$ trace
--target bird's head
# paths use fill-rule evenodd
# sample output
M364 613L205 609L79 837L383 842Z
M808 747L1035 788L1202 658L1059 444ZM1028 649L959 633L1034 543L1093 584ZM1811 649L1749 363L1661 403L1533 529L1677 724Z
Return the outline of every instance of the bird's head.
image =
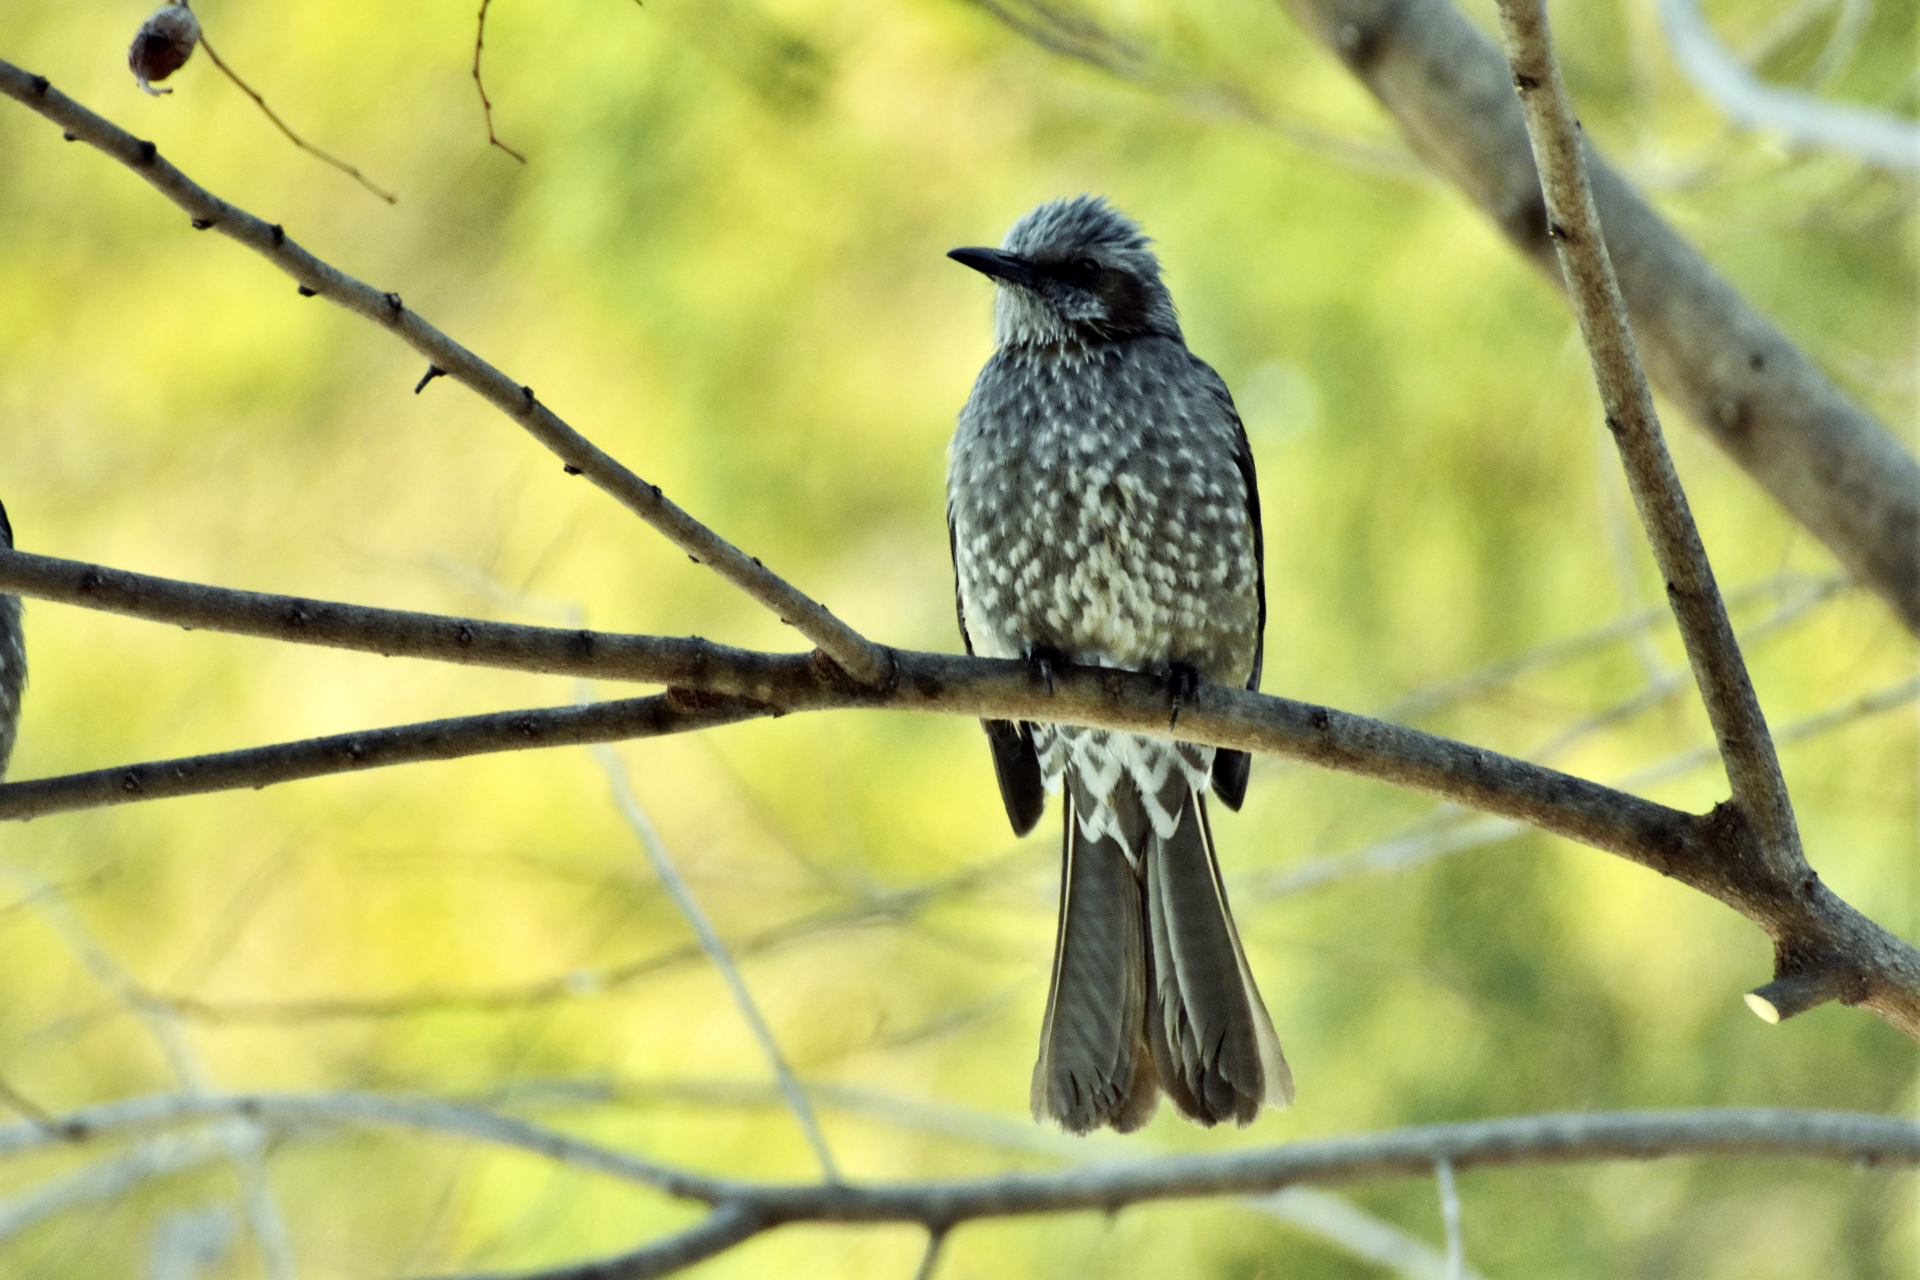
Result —
M1148 334L1181 337L1172 299L1160 278L1159 265L1137 225L1097 196L1086 195L1042 204L1016 222L999 248L958 248L948 256L997 280L996 339L1000 345L1092 344Z

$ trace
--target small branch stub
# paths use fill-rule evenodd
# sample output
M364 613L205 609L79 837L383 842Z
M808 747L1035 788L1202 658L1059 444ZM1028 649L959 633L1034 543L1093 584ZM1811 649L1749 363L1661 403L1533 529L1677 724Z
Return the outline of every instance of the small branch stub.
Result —
M1841 998L1846 984L1843 977L1830 971L1818 971L1780 978L1745 995L1744 999L1749 1008L1763 1021L1773 1025L1831 1000Z

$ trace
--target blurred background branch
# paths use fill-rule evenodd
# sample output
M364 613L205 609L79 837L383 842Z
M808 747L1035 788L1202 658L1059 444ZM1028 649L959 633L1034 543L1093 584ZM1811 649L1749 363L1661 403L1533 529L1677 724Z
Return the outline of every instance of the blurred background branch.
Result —
M1920 1164L1920 1122L1894 1117L1786 1110L1709 1110L1674 1112L1592 1112L1527 1116L1430 1126L1202 1156L1180 1155L1081 1164L1063 1170L915 1183L766 1185L637 1163L625 1155L510 1116L459 1103L355 1094L221 1096L190 1094L139 1098L66 1114L61 1123L91 1144L222 1117L243 1117L301 1140L341 1127L386 1126L510 1146L584 1172L616 1178L714 1207L714 1215L686 1232L643 1247L618 1274L663 1275L768 1230L797 1223L915 1222L941 1234L975 1219L1094 1210L1108 1213L1143 1201L1229 1194L1272 1194L1293 1186L1431 1175L1439 1161L1459 1170L1530 1164L1694 1156L1793 1156L1843 1162ZM17 1157L44 1144L45 1134L29 1125L0 1130L0 1156ZM616 1266L611 1258L540 1272L549 1275L605 1273ZM162 1176L170 1168L149 1154L144 1177ZM153 1136L134 1150L158 1151Z
M1895 611L1909 631L1920 633L1920 467L1885 427L1856 405L1664 222L1596 152L1591 152L1593 195L1641 351L1655 385ZM1417 151L1487 214L1515 246L1558 280L1558 272L1518 102L1511 93L1506 62L1486 37L1445 0L1286 0L1290 13L1344 62L1396 119Z
M1920 170L1920 125L1888 113L1824 100L1814 94L1766 85L1722 44L1693 0L1660 0L1660 16L1676 61L1693 83L1739 125L1779 132L1793 145L1841 151L1878 166L1907 171ZM1844 5L1833 39L1809 76L1816 84L1830 79L1847 59L1850 43L1857 41L1867 6L1863 2Z

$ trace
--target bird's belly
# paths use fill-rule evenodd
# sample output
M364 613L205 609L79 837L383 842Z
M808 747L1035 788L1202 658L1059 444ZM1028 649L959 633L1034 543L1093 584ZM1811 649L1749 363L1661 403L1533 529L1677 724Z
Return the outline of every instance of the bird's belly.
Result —
M1063 522L1043 519L1006 519L976 533L976 554L965 557L960 576L961 597L976 651L989 656L1023 657L1036 650L1049 650L1074 663L1158 671L1176 663L1193 666L1208 680L1242 684L1251 670L1258 625L1258 601L1250 550L1231 541L1181 536L1186 531L1126 520L1124 511Z

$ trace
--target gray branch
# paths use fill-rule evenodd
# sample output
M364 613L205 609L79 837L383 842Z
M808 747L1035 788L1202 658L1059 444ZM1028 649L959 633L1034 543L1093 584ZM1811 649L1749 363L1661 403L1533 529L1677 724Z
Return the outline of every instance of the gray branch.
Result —
M430 369L464 384L524 428L561 460L570 474L582 474L701 563L706 564L799 631L858 679L873 682L887 677L882 651L790 584L713 532L563 421L524 385L518 384L406 307L398 293L380 291L319 259L273 225L213 195L160 156L154 144L135 137L53 89L47 80L0 60L0 90L63 128L68 139L84 141L127 166L191 216L195 229L213 229L260 254L297 282L305 295L325 297L393 333L430 362Z
M210 627L290 641L486 666L667 684L666 693L588 707L511 711L0 785L0 822L126 802L239 788L421 760L687 732L764 716L844 709L886 709L982 718L1054 721L1162 735L1169 731L1166 685L1153 674L1057 666L1050 690L1024 662L887 649L894 678L886 687L862 685L816 655L755 653L703 641L521 626L229 591L0 549L0 588L168 623ZM1618 854L1709 894L1749 917L1774 939L1777 951L1834 974L1833 998L1870 1007L1909 1034L1920 1036L1920 954L1830 894L1811 871L1770 857L1753 825L1729 804L1696 816L1536 764L1385 721L1277 697L1209 685L1181 709L1183 739L1284 757L1421 791Z
M713 1212L691 1229L626 1254L537 1273L548 1280L659 1275L709 1256L767 1230L793 1223L912 1223L938 1234L972 1220L1085 1211L1111 1213L1129 1205L1162 1200L1273 1193L1288 1186L1428 1176L1443 1161L1460 1170L1532 1164L1710 1155L1820 1158L1853 1164L1920 1165L1920 1122L1897 1116L1776 1109L1724 1109L1536 1115L1430 1126L1219 1153L1099 1162L1061 1170L930 1181L794 1184L753 1182L676 1170L476 1106L352 1093L307 1095L163 1095L119 1101L62 1116L56 1135L33 1123L0 1127L0 1158L54 1147L142 1136L235 1116L289 1133L368 1126L397 1127L512 1148L713 1207Z
M1920 635L1920 468L1885 427L1845 397L1818 367L1748 303L1596 154L1589 152L1593 194L1634 330L1654 384L1861 580L1886 600L1908 629ZM1415 149L1487 214L1517 247L1558 282L1558 265L1525 128L1505 57L1447 0L1282 0L1304 27L1340 58L1393 115Z
M1499 12L1516 85L1543 185L1549 234L1557 246L1562 273L1589 348L1608 427L1616 441L1727 770L1734 798L1721 812L1725 821L1752 823L1768 879L1802 883L1811 894L1819 883L1807 865L1777 754L1686 500L1668 456L1589 188L1581 134L1560 76L1542 0L1500 0ZM1845 993L1852 976L1848 963L1803 935L1774 933L1776 983L1749 997L1749 1005L1771 1022ZM1747 869L1729 865L1728 876L1739 879Z

